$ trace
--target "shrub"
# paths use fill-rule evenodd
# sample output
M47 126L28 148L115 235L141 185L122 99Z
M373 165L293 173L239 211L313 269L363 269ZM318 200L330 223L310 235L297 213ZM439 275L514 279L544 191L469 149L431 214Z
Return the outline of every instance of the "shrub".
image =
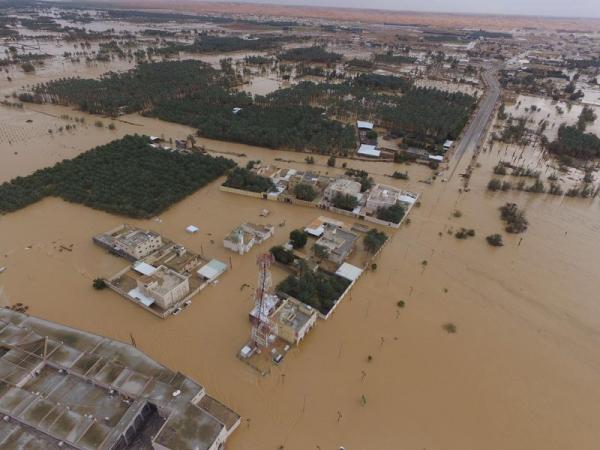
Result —
M333 205L337 208L345 210L350 211L354 210L358 203L357 199L353 196L348 194L343 194L339 192L333 197Z
M400 223L405 214L405 210L403 206L399 204L396 204L389 207L378 208L376 215L378 219L394 223Z
M335 156L330 156L327 161L327 165L330 167L335 167L336 163L336 159Z
M366 251L373 253L377 252L386 241L388 239L387 235L383 232L376 230L378 229L372 228L374 229L369 230L365 236L363 240L363 245Z
M286 249L282 246L275 246L270 249L270 252L273 256L277 262L287 265L291 264L294 260L294 256L293 253Z
M523 211L518 209L517 205L513 203L507 203L500 208L502 220L506 222L506 231L510 233L520 233L525 232L528 226L528 222Z
M486 241L487 241L489 245L497 247L503 246L503 240L501 235L499 234L493 234L486 237Z
M502 188L502 184L501 180L497 179L498 178L494 178L490 180L487 186L487 189L493 191L497 191L501 189Z
M299 249L304 247L306 245L307 241L307 234L304 230L298 229L296 229L290 232L290 241L292 245L295 249Z
M93 280L93 288L97 290L101 290L107 287L107 285L104 279L100 278L97 278Z
M455 324L451 323L445 323L442 327L447 333L452 334L456 333L457 332L457 328Z
M294 193L297 199L305 201L312 201L317 197L317 193L313 187L309 185L303 183L296 185L294 189Z

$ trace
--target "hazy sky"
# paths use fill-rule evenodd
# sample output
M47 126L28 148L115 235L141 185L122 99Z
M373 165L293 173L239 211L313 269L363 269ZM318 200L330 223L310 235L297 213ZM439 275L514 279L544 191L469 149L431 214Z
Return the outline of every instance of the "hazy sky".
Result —
M389 9L409 11L447 12L468 12L475 13L533 15L594 18L600 18L600 0L236 0L242 1L279 4L284 5L305 5L384 9Z

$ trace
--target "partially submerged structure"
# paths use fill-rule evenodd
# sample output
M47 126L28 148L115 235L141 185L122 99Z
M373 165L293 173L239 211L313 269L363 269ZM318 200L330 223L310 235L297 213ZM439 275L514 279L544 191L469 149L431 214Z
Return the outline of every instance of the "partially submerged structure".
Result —
M237 227L227 236L225 238L223 242L224 247L241 255L247 253L252 247L265 241L273 235L275 227L269 224L265 225L250 223L245 223Z
M5 309L0 309L0 413L4 417L0 424L0 448L30 450L61 448L84 450L135 449L176 450L221 450L226 440L240 423L239 415L206 393L204 388L192 379L166 368L132 346L113 340Z
M216 260L207 261L201 256L151 231L140 230L128 225L122 225L114 229L94 237L94 242L113 253L134 260L134 263L106 280L107 286L138 305L162 318L177 312L189 304L191 298L226 271L228 265ZM133 258L139 255L144 257Z

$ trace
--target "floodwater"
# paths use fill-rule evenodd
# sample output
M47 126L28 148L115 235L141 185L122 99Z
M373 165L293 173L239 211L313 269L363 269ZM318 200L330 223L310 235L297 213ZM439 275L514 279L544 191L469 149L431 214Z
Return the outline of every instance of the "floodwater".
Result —
M0 265L8 268L0 276L0 299L4 305L19 302L29 305L31 314L125 341L133 336L139 348L163 363L198 380L211 393L243 415L243 423L227 444L234 450L327 449L393 450L398 449L546 449L596 449L600 440L600 392L599 377L600 311L597 303L600 243L597 200L570 199L517 192L489 194L485 188L498 157L494 151L480 155L481 167L474 171L470 192L459 192L460 174L471 156L466 154L452 179L430 185L418 182L431 176L431 170L419 165L402 166L373 162L347 161L349 167L367 169L379 181L422 192L421 206L412 210L411 223L391 233L392 240L379 256L377 270L366 274L328 322L320 322L303 343L264 379L234 356L248 338L251 289L240 290L244 282L256 286L255 256L287 238L289 231L306 224L321 213L317 210L238 196L218 191L219 179L161 214L160 221L126 219L51 198L0 218ZM192 249L232 263L233 269L193 299L193 306L178 316L162 321L109 291L92 290L92 279L112 274L127 263L93 245L91 236L125 222L158 231ZM132 115L123 117L114 132L92 126L95 118L57 106L26 106L23 111L0 106L3 122L9 120L3 135L16 137L0 142L0 179L25 174L130 132L179 137L190 133L190 128ZM274 238L243 256L227 252L220 242L233 227L246 220L278 224ZM324 157L317 156L315 167L304 164L304 155L200 139L211 150L247 155L236 160L261 159L264 163L279 158L293 162L277 162L280 166L341 172L326 166ZM505 247L493 248L486 245L485 236L503 231L497 208L509 200L525 208L531 226L523 236L504 235ZM84 126L48 137L43 131L60 125L63 114L87 118ZM460 227L474 228L477 236L463 241L447 233ZM394 180L384 176L396 170L409 170L409 181ZM186 234L184 228L192 223L201 229L197 235ZM455 323L458 332L449 335L441 325ZM263 207L272 210L267 220L258 216ZM460 210L463 216L455 218L452 211ZM398 308L397 301L405 300L405 308ZM60 249L74 244L71 252Z

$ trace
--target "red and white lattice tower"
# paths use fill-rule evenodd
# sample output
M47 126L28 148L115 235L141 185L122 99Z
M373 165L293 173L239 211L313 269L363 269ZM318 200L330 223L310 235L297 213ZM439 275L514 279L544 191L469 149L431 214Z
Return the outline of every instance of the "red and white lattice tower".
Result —
M251 337L252 341L257 348L267 348L269 337L274 331L274 327L269 316L270 312L270 306L267 298L270 292L272 284L270 268L273 261L273 256L269 253L258 256L257 260L257 264L259 268L259 272L258 283L255 295L255 307L257 314L256 320L253 325Z

